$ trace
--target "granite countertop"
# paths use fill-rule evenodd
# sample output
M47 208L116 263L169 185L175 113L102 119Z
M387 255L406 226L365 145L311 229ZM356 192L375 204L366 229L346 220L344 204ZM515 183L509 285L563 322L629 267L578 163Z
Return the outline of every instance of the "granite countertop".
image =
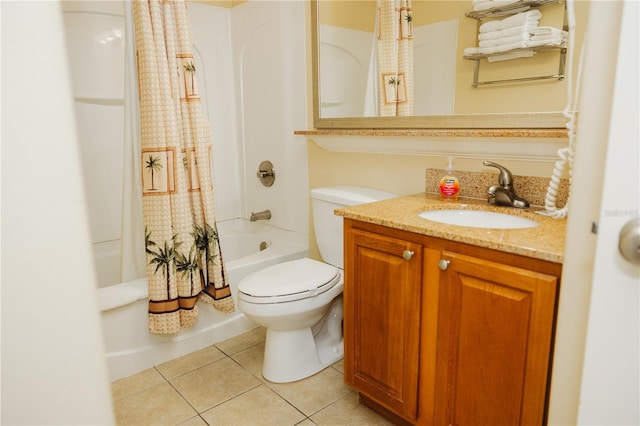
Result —
M469 198L459 198L457 203L440 201L436 195L421 193L366 204L336 209L335 214L347 218L440 238L558 263L563 263L566 229L566 219L555 219L535 213L541 209L530 209L522 210L506 207L496 207L488 205L486 201ZM538 226L521 229L497 229L479 228L442 224L419 217L417 213L427 210L452 208L491 211L525 217L538 222Z

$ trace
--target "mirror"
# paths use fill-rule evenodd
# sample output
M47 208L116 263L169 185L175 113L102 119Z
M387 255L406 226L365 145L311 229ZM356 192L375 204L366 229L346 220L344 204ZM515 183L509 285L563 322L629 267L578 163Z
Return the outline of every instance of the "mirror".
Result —
M375 63L375 50L376 0L311 0L313 59L314 124L316 128L372 128L439 129L538 128L555 129L564 128L566 121L561 112L566 105L567 79L553 79L472 86L476 61L463 58L463 48L477 46L478 21L464 15L472 9L472 1L428 0L412 0L414 49L414 84L415 104L413 116L395 117L372 116L371 109L366 107L365 94L373 79L369 76L370 62ZM489 63L484 59L480 59L479 80L507 79L559 73L560 50L537 52L534 57ZM544 15L539 24L563 28L565 16L564 2L554 2L539 7ZM576 11L577 22L586 22L585 11ZM579 52L581 37L576 31L576 46L573 50Z

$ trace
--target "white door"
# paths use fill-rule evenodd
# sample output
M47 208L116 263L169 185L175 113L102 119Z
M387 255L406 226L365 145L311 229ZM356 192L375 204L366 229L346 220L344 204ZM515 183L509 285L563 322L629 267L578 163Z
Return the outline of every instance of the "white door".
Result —
M626 0L624 4L610 128L600 216L598 228L595 265L594 269L578 420L578 424L619 425L640 425L639 403L640 327L639 300L640 276L640 267L623 259L618 250L618 237L621 229L630 220L639 216L639 171L640 165L638 107L639 89L638 50L638 2Z

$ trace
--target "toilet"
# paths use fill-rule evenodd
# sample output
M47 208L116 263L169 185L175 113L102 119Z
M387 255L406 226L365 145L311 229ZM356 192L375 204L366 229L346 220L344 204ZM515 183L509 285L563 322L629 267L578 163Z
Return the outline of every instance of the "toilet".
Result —
M295 381L311 376L343 358L342 312L343 273L343 234L342 217L334 215L334 210L341 207L367 203L396 197L397 195L369 188L350 186L331 186L311 190L313 220L316 239L323 262L307 258L290 261L268 267L246 277L238 285L238 307L245 315L267 329L262 375L268 381L282 383Z

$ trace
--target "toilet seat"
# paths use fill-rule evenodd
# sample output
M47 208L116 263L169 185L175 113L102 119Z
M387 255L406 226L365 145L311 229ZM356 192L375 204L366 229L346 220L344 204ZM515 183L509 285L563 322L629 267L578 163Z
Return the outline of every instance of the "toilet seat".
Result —
M238 284L239 298L246 302L260 304L270 304L294 301L316 296L329 290L341 281L341 273L340 269L331 265L308 258L303 258L274 265L263 269L248 276Z

